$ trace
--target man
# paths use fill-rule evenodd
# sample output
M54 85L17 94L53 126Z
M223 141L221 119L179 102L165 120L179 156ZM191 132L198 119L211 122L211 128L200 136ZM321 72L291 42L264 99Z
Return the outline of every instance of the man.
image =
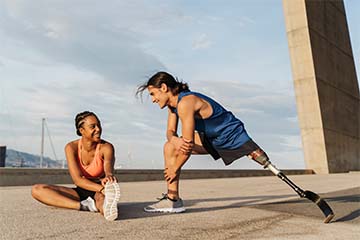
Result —
M225 164L229 165L235 160L244 156L248 156L265 167L269 165L270 163L266 154L248 135L241 120L237 118L218 103L212 99L202 94L195 92L191 92L187 84L179 81L167 72L158 72L149 79L148 82L140 86L137 91L137 95L142 93L146 89L148 90L153 102L158 104L161 109L168 108L167 137L167 141L164 146L164 154L165 164L164 177L167 182L168 192L156 203L148 206L143 209L147 212L167 212L176 213L185 211L184 205L179 195L179 184L181 168L186 162L192 154L209 154L215 159L222 158ZM181 137L177 135L177 130L179 119L182 127Z

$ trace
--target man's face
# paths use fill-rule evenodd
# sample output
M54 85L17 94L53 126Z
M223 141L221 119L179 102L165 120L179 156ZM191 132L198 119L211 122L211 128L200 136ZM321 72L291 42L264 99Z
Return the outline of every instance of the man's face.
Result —
M151 95L152 101L153 103L157 103L161 109L162 109L167 106L169 100L167 92L167 88L165 84L163 84L161 88L157 88L153 86L149 86L148 89L150 97Z

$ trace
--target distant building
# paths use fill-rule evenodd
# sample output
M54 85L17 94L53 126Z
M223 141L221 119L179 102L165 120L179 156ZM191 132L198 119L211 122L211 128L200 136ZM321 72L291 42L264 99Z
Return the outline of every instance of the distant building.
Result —
M0 146L0 167L5 167L6 151L6 146Z

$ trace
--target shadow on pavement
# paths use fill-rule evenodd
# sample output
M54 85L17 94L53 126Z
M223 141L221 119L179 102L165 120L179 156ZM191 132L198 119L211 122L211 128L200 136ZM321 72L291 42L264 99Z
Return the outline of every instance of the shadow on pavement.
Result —
M353 220L359 217L360 215L360 209L356 210L352 212L347 215L340 218L335 221L336 222L344 222Z
M184 200L184 204L186 208L186 212L181 214L188 214L193 213L214 211L226 209L236 208L259 204L261 202L274 199L280 200L282 199L297 196L293 194L291 195L280 195L268 196L270 195L262 196L258 196L237 197L215 198ZM148 213L144 212L143 208L150 204L154 204L157 200L150 202L125 203L121 203L118 205L119 211L119 220L139 218L154 217L163 215L169 213ZM200 207L196 207L196 205L211 202L224 202L224 204L220 206ZM227 204L230 200L231 204Z
M284 212L292 214L322 219L323 217L322 213L314 203L306 199L297 199L278 201L284 198L295 197L297 195L284 195L270 196L265 196L230 197L222 198L214 198L198 199L184 200L184 203L187 210L184 214L215 211L234 208L244 207L248 207L280 212ZM343 222L360 223L360 204L360 188L349 189L319 195L327 201L335 213L335 219L331 222ZM155 202L155 201L151 202L123 203L119 204L119 220L154 217L162 216L167 213L147 213L143 211L144 207ZM218 206L201 207L196 206L205 203L210 203L212 202L216 202ZM277 202L271 203L260 203L271 199L277 200ZM219 206L219 202L225 202ZM226 202L232 202L229 204Z
M334 210L335 216L332 222L349 222L360 223L360 188L353 188L319 195L329 204L329 206ZM316 205L310 201L306 199L298 199L296 200L292 200L279 202L260 205L254 207L266 210L285 212L309 217L324 218L321 212Z

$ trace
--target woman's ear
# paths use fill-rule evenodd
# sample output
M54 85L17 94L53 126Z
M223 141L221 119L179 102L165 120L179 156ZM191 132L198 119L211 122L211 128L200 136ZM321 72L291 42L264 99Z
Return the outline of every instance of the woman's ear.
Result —
M162 83L161 86L161 88L160 88L163 93L164 91L164 93L168 91L168 86L164 83Z
M81 135L83 135L84 129L85 128L81 127L78 129Z

